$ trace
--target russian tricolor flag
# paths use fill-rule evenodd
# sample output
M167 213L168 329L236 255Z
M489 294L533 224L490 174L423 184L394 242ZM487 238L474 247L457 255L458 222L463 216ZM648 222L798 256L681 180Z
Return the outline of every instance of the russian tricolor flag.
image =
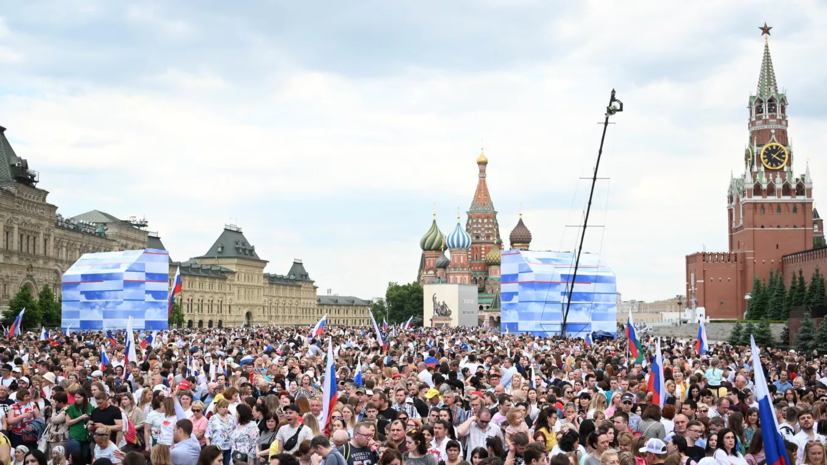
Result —
M587 333L585 338L584 341L586 346L588 347L593 345L592 335L591 334L593 333Z
M50 341L50 338L48 333L45 329L45 327L42 327L41 333L40 336L40 341Z
M356 373L355 371L354 379L354 383L355 383L359 386L363 386L362 372L361 361L359 360L357 364Z
M383 323L382 330L385 332L387 332L388 328L388 324L385 318L383 318Z
M664 371L664 364L661 352L660 338L658 338L656 352L650 372L647 389L653 393L652 403L659 405L662 409L666 401L666 395Z
M338 399L337 383L332 346L332 340L329 340L327 355L323 389L323 400L322 423L319 427L324 431L330 422L332 415Z
M629 311L626 329L626 336L628 340L629 348L631 354L634 359L634 363L643 363L643 352L639 341L637 337L632 318L631 309Z
M371 318L373 326L374 327L377 339L377 343L381 346L382 350L386 348L386 345L383 339L377 323L374 318L372 314L371 313Z
M175 277L172 288L170 292L168 303L168 319L171 315L171 312L173 307L174 299L179 293L181 293L182 286L180 274L180 267L177 268Z
M102 372L106 370L108 364L109 366L110 362L110 361L106 353L105 346L102 346L101 349L102 350L101 357L100 369Z
M154 339L153 334L149 334L141 341L140 346L142 349L146 349L148 345L150 348Z
M779 427L770 395L760 358L760 352L752 335L751 338L751 349L753 365L755 392L755 399L758 403L759 417L762 425L765 460L767 465L791 465L784 442L784 438L780 432Z
M18 335L21 333L22 319L25 311L24 307L10 326L8 330L8 334L13 337Z
M411 323L412 325L412 320L413 316L411 316L408 321L404 324L403 329L406 330L410 329Z
M111 332L110 330L106 330L106 337L108 341L111 346L115 347L119 344L118 343L114 336Z
M696 344L696 350L699 356L708 352L708 342L704 324L703 320L701 320L699 328L698 338Z
M325 314L316 324L309 334L308 333L308 338L317 337L323 335L323 330L326 324L326 320L327 314Z

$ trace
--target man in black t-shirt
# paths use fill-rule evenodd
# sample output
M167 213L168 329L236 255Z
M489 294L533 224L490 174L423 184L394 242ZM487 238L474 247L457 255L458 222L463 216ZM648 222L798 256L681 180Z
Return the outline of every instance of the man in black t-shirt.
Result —
M350 442L346 443L338 450L346 460L348 465L377 465L379 460L378 453L370 447L373 440L372 435L374 431L371 425L361 422L355 425L353 437Z
M110 404L108 395L104 392L99 392L95 397L98 406L92 410L91 419L87 426L90 431L94 431L99 426L104 425L109 427L111 432L110 438L113 443L116 441L117 433L122 430L123 425L123 421L120 409Z

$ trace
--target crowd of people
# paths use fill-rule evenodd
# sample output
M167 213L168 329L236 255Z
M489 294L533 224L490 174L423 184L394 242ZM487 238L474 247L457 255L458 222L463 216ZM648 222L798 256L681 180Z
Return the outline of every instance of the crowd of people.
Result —
M640 364L630 359L624 338L587 344L581 339L493 333L481 328L423 328L386 334L380 342L372 328L326 327L323 337L307 338L307 328L240 328L175 330L155 335L153 342L137 350L137 360L126 361L123 333L79 332L52 335L47 341L32 333L0 340L0 465L320 465L506 465L765 465L764 440L760 422L749 348L711 343L708 353L698 356L693 340L662 340L666 401L661 408L647 388L654 340L641 341L647 358ZM827 405L827 358L790 351L762 348L762 362L780 428L793 464L826 465ZM332 345L338 395L325 416L324 378L328 344Z

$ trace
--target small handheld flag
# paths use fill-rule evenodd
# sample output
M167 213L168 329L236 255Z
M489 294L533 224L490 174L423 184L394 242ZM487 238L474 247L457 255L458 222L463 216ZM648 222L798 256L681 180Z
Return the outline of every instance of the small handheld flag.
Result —
M45 327L42 327L40 337L40 341L50 341L49 335L47 331L46 332Z
M149 345L150 348L154 339L153 334L149 334L141 341L140 346L142 349L146 349Z
M699 328L698 339L696 343L696 350L698 355L702 355L708 352L708 342L704 323L702 319Z
M363 386L362 371L361 361L359 359L354 377L354 383L355 383L359 386Z
M759 417L762 425L764 452L767 465L792 465L787 453L784 438L780 432L775 411L769 391L760 358L760 352L752 335L751 337L751 346L755 391L755 399L758 404Z
M377 343L381 346L382 350L386 348L386 345L382 337L381 333L377 324L372 314L371 313L371 318L372 322L376 335L377 339Z
M383 318L383 322L382 329L384 332L387 332L388 328L388 324L385 318Z
M172 288L169 294L168 309L168 319L171 315L175 297L180 293L182 289L182 285L180 275L180 267L177 268L176 273L174 280Z
M664 362L661 353L660 339L658 338L655 356L652 365L647 386L647 390L653 393L652 404L657 404L662 408L666 402L666 394L664 372Z
M338 396L337 383L332 345L332 338L329 342L327 354L323 388L323 400L322 423L319 427L323 430L327 429L329 423L333 414L333 410L338 400Z
M106 351L105 346L101 346L101 358L100 369L102 372L106 370L108 364L109 366L110 362L110 361L106 353Z
M118 343L116 339L110 330L106 329L106 338L112 347L117 347Z
M593 346L592 333L587 333L585 338L584 341L586 346Z
M408 321L404 324L403 329L406 330L410 329L412 322L413 316L411 316Z
M308 338L317 337L323 335L323 330L326 324L326 320L327 314L325 314L316 324L313 328L308 335Z
M644 355L639 341L636 335L636 331L634 327L631 311L630 308L626 328L626 336L628 340L629 349L635 363L639 364L643 362Z
M9 327L8 334L13 337L21 334L22 319L25 311L24 307Z

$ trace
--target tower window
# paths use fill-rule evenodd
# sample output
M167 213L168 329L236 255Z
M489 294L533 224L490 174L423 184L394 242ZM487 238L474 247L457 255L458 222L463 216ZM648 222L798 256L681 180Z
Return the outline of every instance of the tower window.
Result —
M797 214L797 205L793 205L792 212L793 214Z
M780 205L778 205L776 211L776 213L780 215L781 213L781 209Z
M760 210L760 214L765 214L765 209L763 205L761 205Z

